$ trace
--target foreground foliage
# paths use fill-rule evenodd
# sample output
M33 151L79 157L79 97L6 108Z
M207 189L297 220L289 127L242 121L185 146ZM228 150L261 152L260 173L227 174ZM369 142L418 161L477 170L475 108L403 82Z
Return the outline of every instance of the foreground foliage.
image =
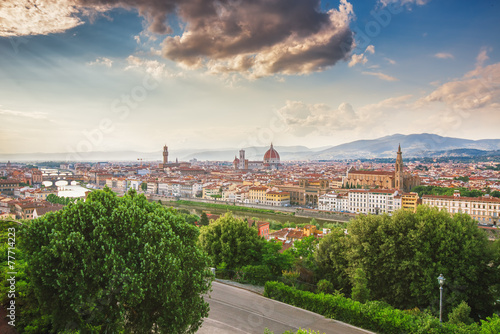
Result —
M480 325L475 323L470 325L446 323L440 324L438 319L426 313L417 310L403 311L394 308L384 303L372 301L364 304L345 297L340 294L326 294L322 293L316 294L310 292L302 291L278 282L267 282L265 286L265 296L280 301L344 322L380 333L414 333L473 334L496 334L500 332L500 318L496 315L486 320L482 320Z
M116 333L121 332L194 333L201 326L202 318L208 316L208 305L201 296L210 289L211 273L207 270L208 258L197 246L198 229L184 221L180 216L156 203L149 203L144 196L131 191L121 199L107 189L93 192L89 195L86 202L79 201L56 213L50 213L34 221L23 235L22 246L26 253L28 275L41 307L51 318L54 331L75 330L86 332Z
M492 314L494 310L496 293L493 288L498 279L498 258L491 249L487 237L477 226L470 216L463 214L455 214L452 218L448 213L432 208L420 206L415 214L404 210L397 211L392 217L386 215L378 216L371 215L358 217L349 224L348 235L337 229L321 241L316 255L319 277L331 280L335 287L348 294L353 287L353 279L361 268L366 276L366 291L369 291L370 299L384 301L400 309L430 309L436 315L439 307L439 294L437 277L442 273L446 279L444 290L444 309L446 314L464 301L470 306L472 317L478 320Z

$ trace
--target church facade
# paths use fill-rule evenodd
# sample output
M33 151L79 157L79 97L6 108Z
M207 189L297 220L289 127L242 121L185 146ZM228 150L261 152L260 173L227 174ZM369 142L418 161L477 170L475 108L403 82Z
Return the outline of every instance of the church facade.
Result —
M414 175L404 170L404 167L401 148L399 145L394 171L360 171L352 169L348 170L343 183L344 187L355 188L360 187L367 188L396 189L404 192L408 192L415 186L420 185L420 179L418 175Z

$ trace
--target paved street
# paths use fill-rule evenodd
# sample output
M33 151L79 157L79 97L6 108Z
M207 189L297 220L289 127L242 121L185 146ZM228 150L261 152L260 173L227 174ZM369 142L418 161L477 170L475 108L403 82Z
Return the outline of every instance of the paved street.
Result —
M201 334L250 333L264 333L265 328L272 330L276 334L281 334L287 330L296 330L300 328L311 329L329 334L365 334L371 332L329 319L314 313L263 297L255 293L217 282L213 282L213 290L207 299L210 305L209 317L205 320L202 327L197 333Z

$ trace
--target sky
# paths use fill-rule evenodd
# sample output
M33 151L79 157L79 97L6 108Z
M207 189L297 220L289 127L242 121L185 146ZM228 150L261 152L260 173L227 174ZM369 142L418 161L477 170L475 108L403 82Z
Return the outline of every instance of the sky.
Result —
M282 146L302 145L310 148L330 146L361 139L373 139L394 134L431 133L446 136L473 139L499 139L500 118L500 2L493 0L356 0L345 1L291 0L30 0L8 0L0 3L0 154L44 152L49 153L132 150L146 152L159 151L165 143L172 149L212 149L275 145Z

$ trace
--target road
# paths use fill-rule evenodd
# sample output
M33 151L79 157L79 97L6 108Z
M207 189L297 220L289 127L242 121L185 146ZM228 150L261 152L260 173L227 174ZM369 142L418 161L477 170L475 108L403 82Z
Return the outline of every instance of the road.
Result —
M311 329L328 334L366 334L371 332L339 322L305 310L263 297L253 292L213 281L213 290L206 299L210 305L209 317L205 319L203 325L197 334L221 334L232 333L236 334L253 333L263 334L266 327L276 334L281 334L288 330L295 331L300 328Z

